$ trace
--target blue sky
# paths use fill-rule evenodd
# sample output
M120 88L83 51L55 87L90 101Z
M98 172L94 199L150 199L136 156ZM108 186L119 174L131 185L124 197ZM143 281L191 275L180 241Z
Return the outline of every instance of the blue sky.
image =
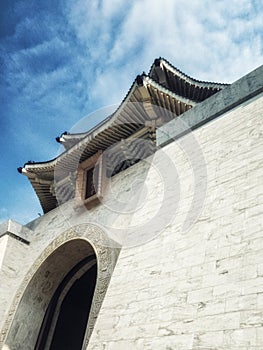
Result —
M28 160L43 161L55 157L59 149L54 137L70 129L82 118L98 109L121 101L130 87L136 75L148 70L156 57L164 57L187 74L200 80L224 82L232 82L262 64L263 60L263 26L262 21L263 5L261 0L161 0L135 0L131 1L119 0L37 0L9 0L0 2L0 51L1 157L1 176L0 221L11 218L21 223L25 223L37 217L37 213L42 213L38 200L26 177L19 174L16 169Z

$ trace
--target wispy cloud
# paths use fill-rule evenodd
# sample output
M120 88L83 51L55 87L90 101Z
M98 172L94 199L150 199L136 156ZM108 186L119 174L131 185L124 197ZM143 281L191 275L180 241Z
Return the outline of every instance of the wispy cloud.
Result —
M70 24L80 41L87 46L89 63L93 66L93 86L91 94L92 99L100 99L105 103L115 102L118 97L128 88L136 74L149 67L154 57L164 56L187 73L201 79L215 81L232 82L262 63L262 36L263 28L259 8L263 6L258 2L246 0L238 1L195 1L187 2L180 0L175 1L167 0L161 3L157 0L135 1L123 8L124 1L117 1L112 3L107 12L109 1L94 1L92 6L88 6L88 1L80 0L69 3L68 11ZM110 85L111 95L107 92Z

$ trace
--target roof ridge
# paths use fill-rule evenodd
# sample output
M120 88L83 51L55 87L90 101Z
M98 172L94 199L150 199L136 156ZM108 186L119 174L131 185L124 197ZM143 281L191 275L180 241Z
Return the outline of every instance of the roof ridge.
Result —
M231 85L227 83L214 82L202 80L199 80L192 77L183 72L172 64L166 59L162 57L160 57L155 59L149 71L149 76L153 79L154 79L151 75L154 67L156 66L160 66L161 61L162 62L164 63L166 68L176 75L180 76L179 77L184 79L190 83L195 83L200 84L211 85L214 87L223 87Z
M43 165L47 164L51 167L56 164L52 164L54 163L63 157L63 155L74 148L77 148L78 143L83 141L90 136L92 132L96 131L99 127L103 127L103 125L109 122L117 115L121 108L125 107L125 103L133 89L137 86L142 86L144 82L145 82L160 89L164 93L171 96L172 98L179 99L186 104L188 103L194 105L197 103L192 100L179 95L169 89L168 89L161 84L157 82L144 72L140 75L137 75L132 84L128 92L125 96L122 101L114 112L103 120L97 125L92 128L86 132L79 134L72 134L66 133L67 136L73 135L71 136L83 134L83 138L73 146L65 150L57 156L50 160L38 162L34 162L30 161L25 163L23 167L18 168L21 173L26 166L28 171L31 168L38 167L38 165ZM111 121L114 123L114 120Z

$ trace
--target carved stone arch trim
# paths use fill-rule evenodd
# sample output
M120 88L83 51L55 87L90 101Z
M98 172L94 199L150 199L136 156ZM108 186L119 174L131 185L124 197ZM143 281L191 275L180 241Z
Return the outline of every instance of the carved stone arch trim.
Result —
M112 248L107 235L104 230L97 225L88 223L75 226L67 230L54 239L42 252L32 265L16 293L3 327L0 340L0 349L5 344L12 347L12 340L10 336L12 330L15 326L15 318L24 295L30 285L30 283L36 275L46 260L61 247L67 243L76 240L85 240L93 249L97 259L97 278L91 307L87 327L82 349L85 349L88 343L96 321L104 297L119 254L119 248ZM31 349L31 347L26 348Z

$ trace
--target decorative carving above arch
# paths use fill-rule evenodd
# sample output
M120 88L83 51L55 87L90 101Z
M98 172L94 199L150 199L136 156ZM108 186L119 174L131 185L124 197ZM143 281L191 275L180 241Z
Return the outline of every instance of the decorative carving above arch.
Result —
M88 253L89 248L91 253L95 253L97 260L97 279L91 307L85 336L83 344L84 349L87 345L93 329L112 274L119 254L119 249L112 248L107 244L108 238L103 229L96 225L92 224L81 224L67 230L51 242L43 251L35 261L26 275L16 294L1 333L0 345L1 349L4 343L12 349L14 348L18 349L22 339L19 338L21 332L17 332L19 320L16 317L24 312L23 308L27 306L25 301L31 295L35 285L42 285L40 298L45 298L48 300L41 301L46 309L56 286L52 286L52 282L48 279L44 280L42 276L46 276L48 272L43 270L43 267L50 257L55 256L58 251L63 255L63 251L67 244L71 244L75 251L72 252L72 263L78 263L78 258L82 258L84 254ZM37 324L37 334L33 334L31 343L26 346L28 350L34 349L35 343L43 318L42 316L40 324ZM75 242L82 240L86 242L87 249L80 252L82 245ZM33 317L31 322L35 322ZM15 333L16 337L13 336Z

